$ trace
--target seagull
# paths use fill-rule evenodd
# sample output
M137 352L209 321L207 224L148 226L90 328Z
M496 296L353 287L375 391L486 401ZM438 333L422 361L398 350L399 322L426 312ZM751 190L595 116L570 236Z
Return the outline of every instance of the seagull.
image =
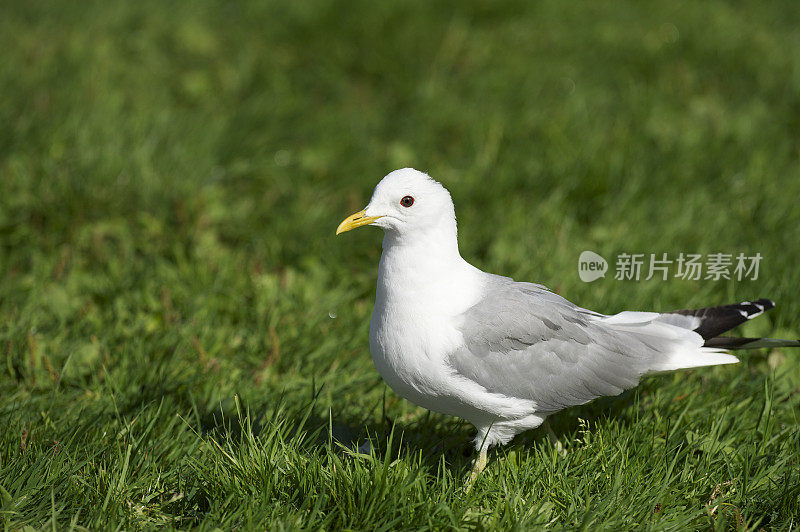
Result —
M581 308L543 286L481 271L464 260L459 253L455 209L448 190L425 173L406 167L389 173L378 183L367 207L341 221L336 234L371 224L384 230L374 309L369 329L369 345L373 362L385 382L399 395L422 408L468 420L478 431L474 441L478 453L470 477L469 486L487 465L487 448L508 443L516 434L541 426L548 416L568 407L584 404L600 396L613 396L637 386L642 376L690 368L737 363L738 359L725 349L800 346L800 341L726 337L718 335L774 307L774 303L767 299L722 306L662 313L630 311L607 315Z

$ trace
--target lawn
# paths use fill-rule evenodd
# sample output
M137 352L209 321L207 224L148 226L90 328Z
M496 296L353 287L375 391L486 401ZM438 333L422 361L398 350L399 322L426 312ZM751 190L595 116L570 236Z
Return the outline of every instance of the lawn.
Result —
M490 454L490 465L469 493L462 488L473 455L471 426L454 418L430 413L403 401L382 382L370 359L367 339L382 235L372 227L334 237L338 221L365 205L376 182L394 168L412 166L428 172L449 187L456 205L462 256L482 269L546 285L576 303L604 313L698 307L769 296L778 308L744 326L741 334L791 338L800 336L800 4L796 2L444 2L87 2L10 0L0 4L0 525L6 529L270 528L381 529L797 529L800 519L800 352L787 350L745 352L741 364L647 378L637 390L560 413L551 421L568 454L559 456L539 429ZM677 256L682 253L762 254L758 279L615 280L613 259L624 252ZM587 284L578 277L577 260L582 250L594 250L610 262L606 277Z

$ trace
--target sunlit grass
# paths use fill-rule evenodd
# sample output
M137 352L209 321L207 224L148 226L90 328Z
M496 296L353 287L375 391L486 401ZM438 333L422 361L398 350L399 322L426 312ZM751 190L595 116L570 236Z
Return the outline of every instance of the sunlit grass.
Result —
M743 334L794 338L800 334L800 207L800 85L795 3L609 4L556 2L453 5L426 3L128 3L6 2L0 9L0 521L5 528L126 528L171 527L372 529L538 527L605 529L796 528L800 511L799 353L788 351L746 353L742 364L647 379L638 390L565 412L551 421L569 453L563 458L535 431L492 453L490 465L469 495L462 488L472 455L470 426L414 407L385 387L371 364L367 339L381 239L370 228L334 237L339 220L364 206L375 183L394 167L414 166L443 181L456 201L462 255L483 269L545 284L582 305L608 314L625 309L662 310L771 297L779 306L744 328ZM759 279L748 281L579 281L576 260L588 248L611 260L620 253L762 253Z

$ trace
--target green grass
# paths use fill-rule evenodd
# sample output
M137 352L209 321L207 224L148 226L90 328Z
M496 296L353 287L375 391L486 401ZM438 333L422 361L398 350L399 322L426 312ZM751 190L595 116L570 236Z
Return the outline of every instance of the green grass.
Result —
M538 430L491 454L491 464L468 495L461 489L472 455L470 426L414 407L386 388L371 364L367 339L380 243L379 231L367 228L334 238L337 222L365 204L375 183L391 169L414 165L444 182L457 202L462 255L482 269L546 284L573 301L598 311L663 310L771 296L779 307L743 328L745 334L796 338L800 332L800 67L798 2L509 2L497 3L361 2L12 2L0 5L0 523L5 528L273 528L378 529L417 528L796 529L800 518L800 353L749 352L741 364L646 379L638 390L561 413L552 422L569 453L561 458ZM611 258L620 253L762 253L761 275L755 281L579 281L576 262L584 248ZM352 452L369 439L372 455Z

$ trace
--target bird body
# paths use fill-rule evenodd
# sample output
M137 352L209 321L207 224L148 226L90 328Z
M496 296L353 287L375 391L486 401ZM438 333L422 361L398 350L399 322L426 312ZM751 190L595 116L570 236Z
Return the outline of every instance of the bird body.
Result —
M539 426L548 415L570 406L582 404L601 396L616 395L637 385L643 375L700 366L736 363L738 359L708 342L714 339L697 331L716 335L772 307L768 300L714 308L666 313L624 311L611 317L579 307L542 286L484 272L463 260L458 249L455 211L448 190L426 175L411 168L391 172L377 185L368 207L341 222L336 234L364 225L376 225L384 229L383 249L379 265L375 305L370 326L370 350L375 366L388 385L404 398L427 409L464 418L477 428L475 444L485 465L487 446L506 443L516 434ZM743 339L756 346L764 339ZM771 340L793 346L800 342Z

